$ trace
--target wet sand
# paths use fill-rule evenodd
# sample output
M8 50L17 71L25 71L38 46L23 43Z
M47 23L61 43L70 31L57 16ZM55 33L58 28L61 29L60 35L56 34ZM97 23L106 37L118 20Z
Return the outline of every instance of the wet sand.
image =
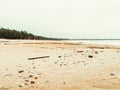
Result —
M15 41L13 40L14 43L8 44L9 40L5 41L0 46L0 90L120 90L120 47L118 46L90 44L77 43L73 43L62 41L26 41L28 40L20 41ZM42 57L44 56L50 56L48 57L29 60L28 58ZM12 42L12 40L9 41Z

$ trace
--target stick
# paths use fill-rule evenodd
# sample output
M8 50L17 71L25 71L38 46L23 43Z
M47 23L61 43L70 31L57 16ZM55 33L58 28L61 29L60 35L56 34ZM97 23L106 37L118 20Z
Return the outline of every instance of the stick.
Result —
M28 60L40 59L45 58L49 58L51 56L44 56L40 57L28 58Z

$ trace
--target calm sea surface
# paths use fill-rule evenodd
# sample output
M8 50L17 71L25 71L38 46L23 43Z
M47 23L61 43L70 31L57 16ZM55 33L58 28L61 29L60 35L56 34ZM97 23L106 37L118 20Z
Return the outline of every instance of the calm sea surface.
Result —
M111 45L120 46L120 40L72 40L69 42L81 42L89 44L96 44L107 45Z

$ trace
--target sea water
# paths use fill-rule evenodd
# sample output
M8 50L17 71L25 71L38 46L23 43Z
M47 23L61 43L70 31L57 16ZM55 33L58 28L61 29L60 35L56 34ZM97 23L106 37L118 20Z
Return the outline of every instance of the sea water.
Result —
M120 46L120 40L70 40L70 42L75 42L80 43L80 42L88 44L96 44L105 45L109 45Z

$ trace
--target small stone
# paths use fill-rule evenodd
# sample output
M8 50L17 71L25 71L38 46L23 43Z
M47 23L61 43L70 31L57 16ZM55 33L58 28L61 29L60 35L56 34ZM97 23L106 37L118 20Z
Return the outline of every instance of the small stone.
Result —
M95 54L98 54L98 51L95 51Z
M34 77L34 79L38 79L38 77Z
M81 55L84 56L84 54Z
M41 75L43 73L38 73L38 75Z
M77 53L82 53L84 51L77 51Z
M84 63L86 61L81 61Z
M33 67L34 70L36 67Z
M25 80L25 82L29 82L29 80Z
M35 84L35 81L31 81L31 84Z
M62 64L59 65L62 66Z
M34 77L32 76L34 75L29 75L30 78Z
M57 64L57 62L54 62L54 64Z
M18 73L23 73L24 71L25 70L22 70L18 71Z
M86 65L86 63L83 64Z
M75 63L76 62L72 63L75 64Z
M20 84L19 87L24 87L24 84Z
M93 58L93 56L92 55L88 55L89 58Z
M5 69L8 70L8 68Z
M61 58L63 56L58 56L58 58Z
M24 87L21 85L19 85L19 87Z
M112 73L109 75L113 76L116 74Z

